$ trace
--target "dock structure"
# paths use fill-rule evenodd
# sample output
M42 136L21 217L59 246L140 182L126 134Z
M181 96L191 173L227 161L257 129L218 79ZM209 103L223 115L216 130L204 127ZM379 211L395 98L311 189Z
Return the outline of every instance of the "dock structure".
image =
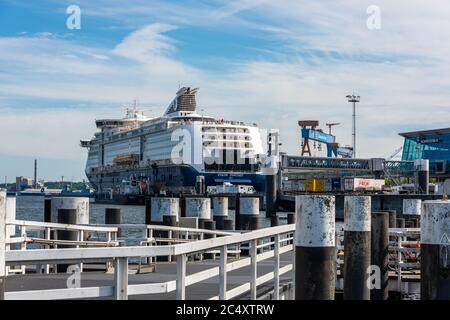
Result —
M448 271L448 256L449 244L445 241L449 232L450 201L423 201L421 228L388 228L388 212L374 213L369 196L349 197L346 201L346 222L344 230L335 227L335 196L304 195L297 197L297 210L294 225L291 213L288 224L251 230L217 230L209 213L204 223L206 228L180 227L178 222L199 217L180 217L178 203L167 206L169 215L156 210L158 205L152 206L152 216L157 217L161 214L163 221L156 224L121 224L119 211L115 210L103 225L26 221L9 218L6 193L0 192L0 298L9 300L20 299L222 299L292 299L294 290L296 299L333 299L342 294L345 299L387 299L394 292L403 297L424 293L422 299L449 299L450 295L444 273ZM143 236L129 240L120 235L131 228ZM363 273L369 261L378 266L381 272ZM243 205L243 214L256 212L255 205ZM58 273L58 265L68 265L67 273ZM61 231L72 233L70 239L61 239ZM363 285L374 277L370 291ZM66 214L76 214L69 208L62 208ZM12 227L19 232L15 233L5 232ZM224 219L226 225L233 220ZM170 223L163 224L169 217Z

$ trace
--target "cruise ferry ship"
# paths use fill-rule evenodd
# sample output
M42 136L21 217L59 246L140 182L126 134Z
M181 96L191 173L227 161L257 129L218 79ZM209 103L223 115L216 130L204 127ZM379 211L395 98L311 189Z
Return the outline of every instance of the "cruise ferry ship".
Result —
M196 112L196 100L197 88L183 87L178 91L162 117L148 118L135 106L128 109L125 117L121 119L109 119L95 120L98 131L91 140L81 140L81 146L87 148L88 154L85 172L95 190L97 199L135 199L150 194L162 193L175 195L195 193L200 181L204 191L207 187L227 183L253 186L257 192L264 188L264 175L260 172L266 137L256 124L250 124L237 121L229 121L202 115Z

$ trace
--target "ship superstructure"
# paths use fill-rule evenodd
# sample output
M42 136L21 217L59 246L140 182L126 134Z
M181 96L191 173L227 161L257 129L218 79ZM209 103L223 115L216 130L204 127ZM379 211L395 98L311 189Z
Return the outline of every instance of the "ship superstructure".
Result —
M256 124L249 124L238 121L228 121L207 116L196 113L196 96L198 89L184 87L179 89L175 97L168 107L163 116L152 118L145 117L135 106L128 109L125 118L96 120L96 125L99 130L91 140L81 140L81 146L88 149L88 157L86 165L86 175L98 194L111 197L115 195L150 194L163 191L175 194L194 192L197 179L201 175L206 187L217 185L225 182L252 185L258 190L263 189L264 179L260 170L260 159L264 152L262 134Z

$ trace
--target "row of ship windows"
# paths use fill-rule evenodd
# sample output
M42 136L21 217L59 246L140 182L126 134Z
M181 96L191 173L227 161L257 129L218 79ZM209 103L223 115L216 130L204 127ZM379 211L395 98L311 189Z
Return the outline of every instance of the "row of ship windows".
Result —
M247 133L250 131L246 128L235 128L237 127L229 128L210 127L202 127L202 131L205 132L224 132L237 133Z
M203 146L222 147L231 147L240 148L244 147L247 148L253 148L253 147L252 143L246 142L247 143L239 142L226 142L220 143L216 141L205 141L204 143L203 141Z
M225 135L209 134L205 134L207 135L202 135L202 138L207 139L214 140L219 139L238 140L251 140L251 137L249 136L237 135Z

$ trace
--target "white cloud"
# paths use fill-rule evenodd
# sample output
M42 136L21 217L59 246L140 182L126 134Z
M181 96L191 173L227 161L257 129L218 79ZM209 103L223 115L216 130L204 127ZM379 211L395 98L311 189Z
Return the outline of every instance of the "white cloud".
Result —
M408 1L378 1L382 14L382 30L372 32L366 28L366 8L372 1L279 1L275 2L251 1L240 3L215 2L216 8L208 3L199 3L196 7L156 1L151 7L141 0L131 4L97 2L98 9L80 1L83 14L106 17L129 24L147 22L111 48L80 44L69 38L46 35L0 38L0 92L3 96L0 101L5 107L18 99L29 98L41 101L68 100L93 104L110 104L116 116L120 115L120 105L137 97L144 104L159 105L161 111L168 104L179 84L200 86L199 100L205 111L219 117L254 121L267 128L281 128L284 151L299 154L300 138L297 121L301 119L319 119L323 125L330 121L342 122L335 130L339 140L344 144L350 143L351 109L344 96L354 90L363 97L358 109L358 145L360 156L385 156L401 144L397 131L447 126L450 119L450 42L445 31L450 29L450 22L447 18L448 6L446 1L437 0L430 6ZM77 140L94 130L93 119L104 116L105 108L40 110L33 113L2 112L0 121L11 124L0 130L15 132L5 149L11 154L41 154L48 157L62 157L61 149L71 159L82 158ZM246 32L260 39L276 40L279 45L254 58L228 61L228 68L220 71L192 66L174 57L179 43L169 35L176 26L183 29L193 25L217 29L229 27L230 32ZM39 135L54 142L54 147L46 147L38 140ZM44 125L32 120L39 114L44 115ZM26 133L14 127L18 123L26 123ZM149 17L162 23L148 24Z

